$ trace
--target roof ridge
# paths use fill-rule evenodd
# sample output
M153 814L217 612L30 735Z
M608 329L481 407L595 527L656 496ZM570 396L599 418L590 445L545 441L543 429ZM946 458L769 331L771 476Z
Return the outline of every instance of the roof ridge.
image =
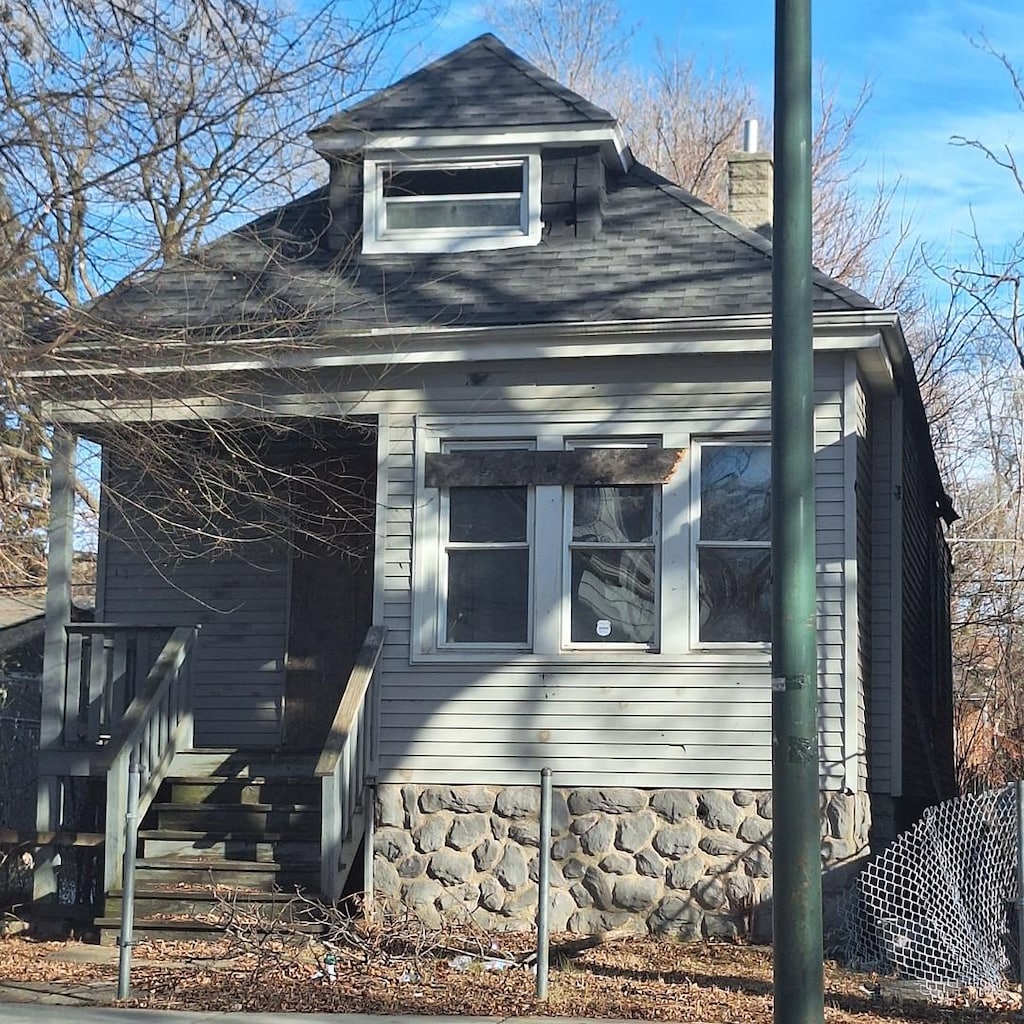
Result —
M325 128L343 115L346 117L366 106L377 103L382 99L404 85L410 80L427 72L444 66L471 46L482 40L485 36L479 36L460 47L436 58L432 61L404 75L395 81L381 88L374 91L353 105L344 108L332 114L321 124L315 125L311 130L312 134Z
M490 49L492 53L506 61L512 68L543 88L556 98L566 102L585 117L592 120L594 111L607 115L609 120L616 121L615 116L605 108L594 103L571 88L565 85L514 51L492 33L485 33L475 40Z
M491 32L486 32L478 36L452 51L415 70L348 107L339 110L311 129L309 134L315 136L324 131L341 130L348 126L359 127L360 115L372 112L420 81L428 82L473 52L483 50L504 63L509 70L516 73L585 120L599 123L616 121L614 115L558 81L517 53Z
M762 234L743 225L651 168L639 162L634 162L629 173L636 173L668 195L757 251L770 258L775 254L772 242ZM824 273L816 267L812 267L812 283L835 296L839 300L856 309L867 307L875 309L880 308L867 297Z

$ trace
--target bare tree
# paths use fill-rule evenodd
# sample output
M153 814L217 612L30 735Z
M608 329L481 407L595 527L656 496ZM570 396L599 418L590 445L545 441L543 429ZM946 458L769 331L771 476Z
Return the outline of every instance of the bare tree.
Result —
M6 196L0 191L0 537L0 587L41 583L45 569L45 536L47 484L43 459L45 436L40 418L31 400L8 372L12 347L17 343L38 296L27 268L28 254L23 232L11 213Z
M658 42L652 71L639 79L632 103L622 111L625 128L638 157L668 178L720 209L727 205L728 154L736 149L744 120L755 115L758 107L754 88L744 74L724 63L720 66L699 64L694 55L684 56L676 49Z
M4 344L0 350L0 410L3 416L0 480L7 535L19 524L28 549L38 545L46 507L47 434L19 373L47 359L52 366L71 340L102 328L92 315L68 316L125 279L133 279L167 262L198 255L212 223L222 231L313 186L320 162L303 138L304 131L361 94L392 35L430 13L433 0L375 0L357 7L326 2L298 7L280 0L144 0L126 5L114 0L13 0L0 6L0 181L8 201L0 210L0 273ZM182 462L168 457L169 430L160 439L140 433L122 442L121 455L160 473ZM237 468L227 475L224 466L249 464L254 475L267 474L254 447L241 459L242 430L229 444L222 435L221 489L246 492ZM111 352L127 353L134 339L122 333L108 337ZM37 551L20 566L24 578L37 579L40 565ZM202 486L207 500L217 487L213 469ZM40 345L39 322L49 325L48 343ZM95 498L80 484L81 495L95 508ZM23 332L32 323L32 344Z
M1024 324L1021 307L1021 281L1024 274L1024 233L997 252L973 227L973 257L951 267L930 263L936 281L949 297L945 329L934 352L942 362L943 390L956 413L945 430L944 463L953 498L962 516L952 537L955 566L953 605L955 682L959 699L957 733L961 781L964 786L999 785L1024 774L1024 706L1018 694L1024 663L1024 346ZM1024 179L1017 155L1010 145L954 135L952 144L971 148L1003 170L1011 193L1024 200ZM1015 104L1024 111L1024 76L1011 60L983 36L972 44L990 56L1003 73Z
M359 20L346 20L330 2L299 15L287 4L182 0L145 0L131 5L83 0L6 3L0 31L0 170L13 211L32 241L35 269L47 292L69 306L96 295L132 271L160 259L195 250L210 223L222 228L309 186L314 166L310 149L301 145L303 130L360 92L391 32L424 10L424 0L376 0Z
M747 73L724 61L704 60L658 40L652 71L643 74L630 63L627 50L636 26L625 23L619 0L601 0L572 4L562 0L496 0L487 9L489 19L533 62L618 115L638 159L719 209L727 208L727 155L739 148L744 119L759 118L772 132ZM865 86L851 107L840 107L835 89L822 72L818 78L818 111L812 146L814 258L819 270L884 302L909 284L921 270L913 256L907 224L897 218L898 184L881 183L865 198L856 181L863 167L855 155L855 131L871 91Z
M590 0L584 3L562 0L496 0L485 6L485 16L500 29L515 50L546 71L558 81L591 100L609 105L621 114L635 77L628 62L628 50L637 25L625 20L618 0Z

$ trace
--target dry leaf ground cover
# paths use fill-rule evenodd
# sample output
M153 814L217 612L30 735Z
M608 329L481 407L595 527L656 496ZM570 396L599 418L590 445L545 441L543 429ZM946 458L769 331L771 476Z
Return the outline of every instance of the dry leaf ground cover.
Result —
M524 967L484 970L486 952L470 957L469 966L452 966L452 951L424 946L407 956L367 957L366 952L337 950L336 981L313 977L323 966L324 949L269 941L260 948L240 951L237 943L140 943L136 946L132 1005L169 1009L488 1015L540 1015L769 1024L773 1007L771 952L768 948L721 944L678 945L635 937L597 947L551 970L549 1002L536 1002L533 975ZM826 1024L879 1024L884 1021L1003 1024L1016 1020L1016 994L981 1000L962 992L942 1006L906 1000L890 981L826 964ZM75 984L116 980L116 958L100 964L79 962L89 951L74 943L40 942L19 937L0 940L0 981ZM503 951L527 951L529 937L515 941L502 936Z

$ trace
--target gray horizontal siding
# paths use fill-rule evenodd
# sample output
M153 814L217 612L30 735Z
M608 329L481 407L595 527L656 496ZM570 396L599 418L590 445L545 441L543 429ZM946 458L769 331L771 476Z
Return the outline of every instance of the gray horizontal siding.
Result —
M107 526L101 581L103 618L125 624L179 625L199 623L201 628L194 664L195 741L198 746L275 745L280 737L284 655L287 626L287 558L283 551L274 552L268 545L247 546L245 556L173 558L153 544L134 537L129 543L121 514L108 505L105 519ZM118 468L110 465L107 470L110 487L119 487ZM185 537L180 541L183 548L195 547L195 540Z
M639 671L636 660L598 661L587 655L566 655L544 663L536 655L494 657L490 663L410 661L413 588L411 538L416 501L413 467L416 415L478 420L481 438L501 424L520 423L523 438L546 432L567 435L598 425L628 421L636 432L660 433L664 420L695 437L769 429L770 401L766 359L689 359L593 364L587 384L562 383L580 375L581 365L499 368L480 386L451 387L450 380L428 372L401 383L418 386L391 390L387 396L391 438L387 500L386 566L381 582L383 615L389 631L382 664L381 778L394 781L533 783L540 767L550 765L564 784L633 784L655 786L763 787L771 784L771 671L766 657L736 661L697 651L670 661L652 655ZM819 360L815 416L820 710L819 723L823 784L838 788L843 776L842 668L843 664L844 455L842 449L842 357ZM528 385L515 379L526 372L533 378Z
M876 397L873 406L871 445L872 481L870 500L871 532L871 563L872 569L870 595L871 614L870 687L868 704L869 748L869 768L872 792L890 793L894 784L893 764L894 740L892 724L894 641L892 625L893 609L893 538L891 524L896 485L891 447L892 425L892 399Z

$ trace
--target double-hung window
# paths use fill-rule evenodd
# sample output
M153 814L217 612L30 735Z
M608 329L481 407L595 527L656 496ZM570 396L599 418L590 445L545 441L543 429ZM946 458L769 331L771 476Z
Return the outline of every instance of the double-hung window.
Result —
M450 644L474 644L526 646L529 641L529 596L530 562L528 491L526 487L452 487L446 493L448 535L445 543L446 591L444 622L444 642Z
M699 446L698 496L699 510L696 526L696 560L699 615L696 640L701 644L767 644L771 638L771 561L770 536L771 472L770 445L765 441L703 441Z
M526 486L451 486L440 489L440 597L436 641L439 647L529 648L532 636L533 490ZM447 451L472 450L496 456L502 450L522 447L518 444L498 445L495 450L471 443L451 446Z

